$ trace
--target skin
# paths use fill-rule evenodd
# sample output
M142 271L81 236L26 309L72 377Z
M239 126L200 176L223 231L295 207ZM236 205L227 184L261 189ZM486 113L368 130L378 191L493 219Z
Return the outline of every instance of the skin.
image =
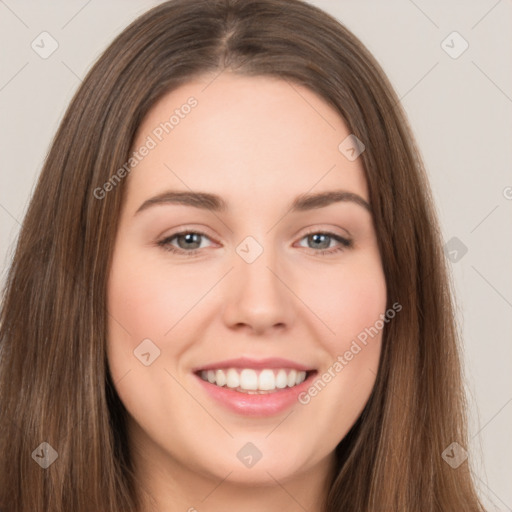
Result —
M288 213L288 205L300 194L343 189L369 201L367 185L360 157L350 162L337 147L350 133L339 114L309 89L271 77L241 77L226 71L215 79L207 75L166 95L154 106L140 126L133 148L141 147L155 128L193 95L199 104L135 166L128 176L108 285L109 332L108 361L115 387L128 412L129 443L141 487L151 496L147 511L195 510L215 512L232 508L241 511L319 511L334 463L334 450L361 413L374 385L381 348L381 331L306 405L298 403L276 416L251 418L229 411L209 398L191 371L194 367L234 357L283 357L312 366L322 375L347 351L358 334L374 324L386 310L386 285L371 214L357 203L345 201L305 212ZM135 213L147 199L169 190L217 193L229 204L226 212L214 212L180 204L159 204ZM189 228L207 233L194 256L175 254L156 244L160 240ZM147 337L160 349L160 356L146 367L134 355L134 350ZM249 264L235 250L248 235L256 239L264 252ZM249 469L235 455L249 441L258 447L263 457ZM306 232L331 232L354 241L348 249L332 238L315 242ZM176 237L169 244L185 252L199 245ZM322 256L320 250L344 250Z

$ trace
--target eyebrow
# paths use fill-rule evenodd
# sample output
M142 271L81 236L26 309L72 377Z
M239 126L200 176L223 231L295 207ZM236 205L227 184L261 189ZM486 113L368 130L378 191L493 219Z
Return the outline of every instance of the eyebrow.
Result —
M136 214L153 206L168 204L180 204L210 211L217 212L224 212L228 210L228 205L226 201L218 195L204 192L184 191L166 191L143 202L141 206L137 209ZM326 207L334 203L341 202L352 202L364 208L371 213L372 210L368 202L360 196L354 193L342 190L330 191L312 194L302 194L294 199L289 208L290 212L301 212Z

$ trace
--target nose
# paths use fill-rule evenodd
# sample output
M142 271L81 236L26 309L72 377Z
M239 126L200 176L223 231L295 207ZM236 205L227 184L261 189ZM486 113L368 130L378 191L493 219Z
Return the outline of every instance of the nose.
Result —
M231 329L244 330L258 334L270 333L275 330L284 330L290 328L294 319L294 295L286 278L288 274L282 267L276 264L276 260L271 250L265 250L253 263L247 263L243 259L235 260L235 266L226 285L227 291L227 299L224 305L223 315L225 324Z

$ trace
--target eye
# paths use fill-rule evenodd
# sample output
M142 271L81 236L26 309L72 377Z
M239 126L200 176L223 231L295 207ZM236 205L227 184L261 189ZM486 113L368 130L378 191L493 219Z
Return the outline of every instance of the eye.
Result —
M209 237L204 233L196 231L182 231L165 238L157 243L157 245L168 251L175 253L191 255L197 253L201 247L201 238L204 237L209 239ZM176 239L179 247L172 246L172 241Z
M211 240L209 236L201 231L182 231L171 235L156 243L157 245L167 251L178 254L190 256L198 253L200 249L204 248L201 243L203 238ZM320 255L326 255L340 252L348 248L352 247L352 240L340 236L332 232L312 231L300 239L302 240L306 239L313 244L309 248L314 250L313 252ZM337 246L332 247L331 242L337 242ZM173 244L176 240L178 247Z
M314 252L323 255L338 253L348 248L352 247L352 240L340 236L332 232L312 231L304 236L301 240L311 241L312 245L310 248L315 249ZM332 247L331 242L337 242L339 246Z

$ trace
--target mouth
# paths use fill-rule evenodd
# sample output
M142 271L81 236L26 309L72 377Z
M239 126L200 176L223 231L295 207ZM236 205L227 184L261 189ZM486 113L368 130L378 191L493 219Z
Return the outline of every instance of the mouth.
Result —
M204 390L218 403L239 414L257 416L269 416L283 411L297 402L297 395L308 387L317 373L317 369L312 369L300 364L281 359L268 359L264 361L258 361L242 358L197 368L193 372Z
M283 389L292 388L299 385L311 376L316 370L306 371L290 368L270 369L272 368L259 369L245 368L243 369L230 367L232 368L201 370L196 373L202 380L211 384L238 392L250 394L266 394L278 392Z

